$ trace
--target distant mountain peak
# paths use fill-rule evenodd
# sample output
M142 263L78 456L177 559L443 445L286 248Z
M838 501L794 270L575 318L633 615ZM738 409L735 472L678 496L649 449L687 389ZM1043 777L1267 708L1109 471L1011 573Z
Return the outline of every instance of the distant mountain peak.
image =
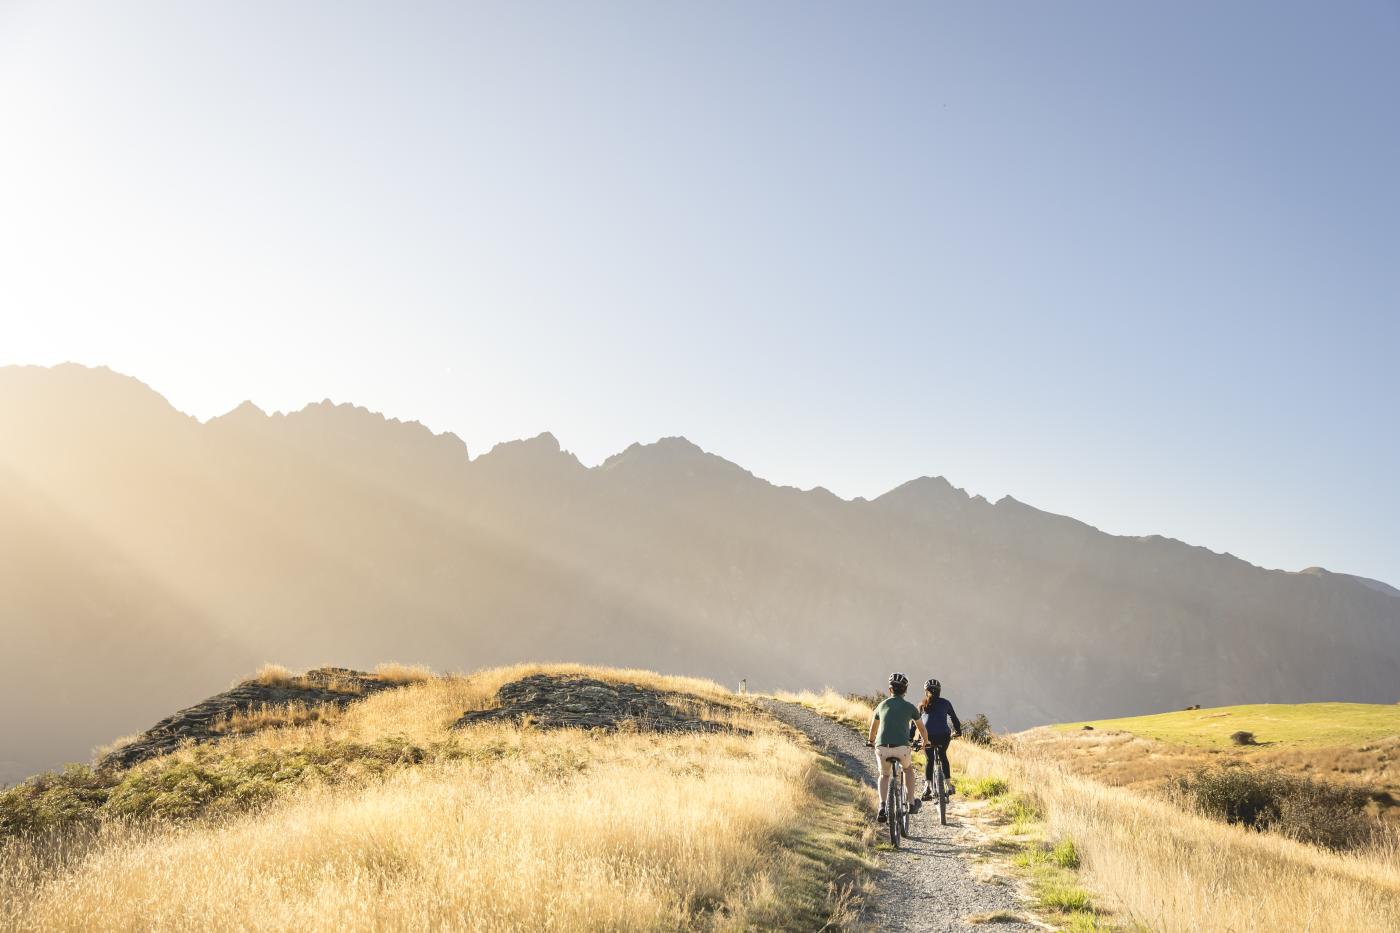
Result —
M957 513L973 502L982 501L980 496L973 498L964 490L954 486L943 476L921 476L905 483L871 500L874 505L883 509L903 512L912 516L926 518Z
M563 450L556 436L547 431L530 438L499 442L485 454L478 457L473 461L474 468L491 473L501 471L508 473L522 472L537 474L567 474L585 469L573 453Z
M237 406L224 414L216 416L210 419L208 424L224 426L263 422L269 417L267 413L250 400L245 400Z
M649 477L659 480L683 476L706 476L756 479L751 472L724 458L704 450L684 436L662 437L651 444L635 443L604 461L599 467L600 471L620 476Z

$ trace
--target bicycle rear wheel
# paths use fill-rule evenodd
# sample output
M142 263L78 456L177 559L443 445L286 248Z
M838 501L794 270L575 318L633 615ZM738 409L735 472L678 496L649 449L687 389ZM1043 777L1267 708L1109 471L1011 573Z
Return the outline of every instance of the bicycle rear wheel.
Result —
M886 810L890 840L893 847L898 848L900 843L899 813L898 809L899 801L897 791L897 781L902 779L897 765L892 770L891 780L887 791Z
M936 776L936 785L939 810L940 824L947 825L947 809L948 797L942 767L941 753L934 764Z

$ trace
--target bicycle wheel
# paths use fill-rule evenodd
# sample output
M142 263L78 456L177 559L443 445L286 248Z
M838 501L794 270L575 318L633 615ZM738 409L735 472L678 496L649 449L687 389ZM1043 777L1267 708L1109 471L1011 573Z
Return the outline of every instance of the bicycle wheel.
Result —
M901 777L897 764L892 770L893 772L887 792L886 807L888 828L892 846L898 849L900 842L899 816L898 811L897 780Z
M940 753L934 763L937 786L937 795L940 821L941 825L947 825L947 807L948 799L942 767L942 757Z

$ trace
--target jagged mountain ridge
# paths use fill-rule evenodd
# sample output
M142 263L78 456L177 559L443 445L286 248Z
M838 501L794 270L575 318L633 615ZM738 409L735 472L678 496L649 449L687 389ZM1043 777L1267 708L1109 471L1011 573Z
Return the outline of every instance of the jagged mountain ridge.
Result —
M549 435L502 444L472 459L459 438L328 401L282 416L245 405L201 425L137 381L105 370L66 366L0 368L0 555L6 558L0 627L20 675L0 687L10 772L83 755L92 743L141 728L265 660L368 666L389 656L465 668L526 659L575 659L748 680L752 686L831 686L868 691L890 667L939 674L965 709L984 709L1003 726L1239 702L1341 699L1392 702L1400 679L1400 598L1345 574L1275 572L1170 539L1116 537L1006 497L992 504L937 478L921 477L870 501L773 485L679 437L633 446L589 469ZM53 675L72 681L71 704L37 711L22 701Z

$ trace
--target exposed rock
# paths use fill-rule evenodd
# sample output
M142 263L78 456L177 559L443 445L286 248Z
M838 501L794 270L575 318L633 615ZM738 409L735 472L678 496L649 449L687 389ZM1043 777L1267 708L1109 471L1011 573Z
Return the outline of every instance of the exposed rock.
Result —
M231 716L266 706L282 706L296 702L309 707L333 706L341 707L379 691L403 686L368 673L349 669L328 667L309 671L284 682L271 684L250 680L162 720L138 736L136 740L107 754L97 764L98 770L128 768L142 761L169 753L185 742L203 743L226 737L227 733L220 728Z
M591 678L538 674L503 685L496 694L499 708L466 712L453 726L459 728L483 722L504 721L531 725L543 729L579 728L612 731L623 729L658 732L704 732L727 731L727 726L701 719L683 708L696 705L694 699L680 694L671 694L626 683L612 683ZM676 706L666 702L669 696L680 701Z

